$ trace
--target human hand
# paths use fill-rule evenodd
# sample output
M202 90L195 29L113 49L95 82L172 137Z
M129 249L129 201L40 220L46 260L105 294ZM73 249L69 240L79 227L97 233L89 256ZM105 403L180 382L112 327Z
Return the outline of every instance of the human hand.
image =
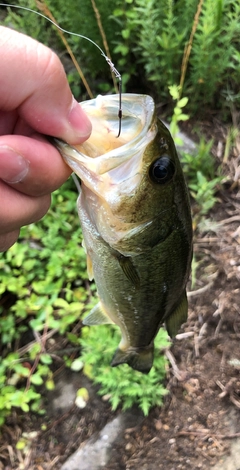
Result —
M4 27L0 27L0 62L1 66L0 85L0 251L5 251L17 240L21 226L37 221L46 213L50 205L52 191L59 187L71 175L71 170L64 162L57 150L50 144L45 135L58 137L73 145L81 143L89 137L91 130L90 122L78 103L73 99L62 64L56 55L48 48L29 37Z

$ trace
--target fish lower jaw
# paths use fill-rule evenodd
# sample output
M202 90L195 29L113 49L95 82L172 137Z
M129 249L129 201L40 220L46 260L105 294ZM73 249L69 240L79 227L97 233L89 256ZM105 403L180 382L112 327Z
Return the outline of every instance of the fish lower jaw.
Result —
M135 347L129 347L124 350L119 347L116 351L112 360L111 365L113 367L125 363L129 365L133 369L143 373L148 373L151 369L153 362L154 345L152 343L148 346L140 348Z

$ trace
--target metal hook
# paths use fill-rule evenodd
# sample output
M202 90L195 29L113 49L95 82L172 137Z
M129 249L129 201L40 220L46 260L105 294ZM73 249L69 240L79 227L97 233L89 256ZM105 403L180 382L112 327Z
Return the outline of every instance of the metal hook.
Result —
M122 113L122 80L121 75L115 67L111 60L102 52L102 54L110 67L111 70L119 81L119 109L118 113L119 123L119 129L118 133L117 138L120 136L121 132Z
M121 77L117 77L119 78L119 109L118 113L119 123L119 131L117 137L118 138L120 136L121 132L122 114L122 106L121 108L122 104L122 82Z

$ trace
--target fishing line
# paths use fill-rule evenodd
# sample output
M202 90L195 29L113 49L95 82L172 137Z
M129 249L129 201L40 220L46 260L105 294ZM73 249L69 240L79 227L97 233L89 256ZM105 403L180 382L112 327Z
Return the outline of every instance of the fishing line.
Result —
M43 14L35 10L33 10L27 7L14 5L12 4L4 3L0 3L0 6L7 7L15 8L25 10L38 15L42 17L48 21L64 33L78 37L82 38L90 42L96 47L97 47L108 64L110 68L111 71L119 81L119 109L118 113L119 123L119 129L117 137L119 137L121 132L122 109L121 107L122 105L122 79L121 75L115 67L113 63L110 58L106 55L99 45L96 43L91 39L83 35L66 30L61 27L51 19Z

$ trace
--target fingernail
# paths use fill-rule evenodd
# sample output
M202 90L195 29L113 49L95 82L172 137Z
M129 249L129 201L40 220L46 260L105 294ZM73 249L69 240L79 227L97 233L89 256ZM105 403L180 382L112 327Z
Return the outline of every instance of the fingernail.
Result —
M0 179L8 183L12 184L21 182L24 179L28 172L29 166L29 161L20 155L17 154L15 150L7 146L0 146Z
M70 125L78 136L79 137L81 137L85 139L89 137L91 133L92 127L91 123L85 112L83 110L78 102L74 99L73 100L73 101L71 109L68 116L68 121Z

